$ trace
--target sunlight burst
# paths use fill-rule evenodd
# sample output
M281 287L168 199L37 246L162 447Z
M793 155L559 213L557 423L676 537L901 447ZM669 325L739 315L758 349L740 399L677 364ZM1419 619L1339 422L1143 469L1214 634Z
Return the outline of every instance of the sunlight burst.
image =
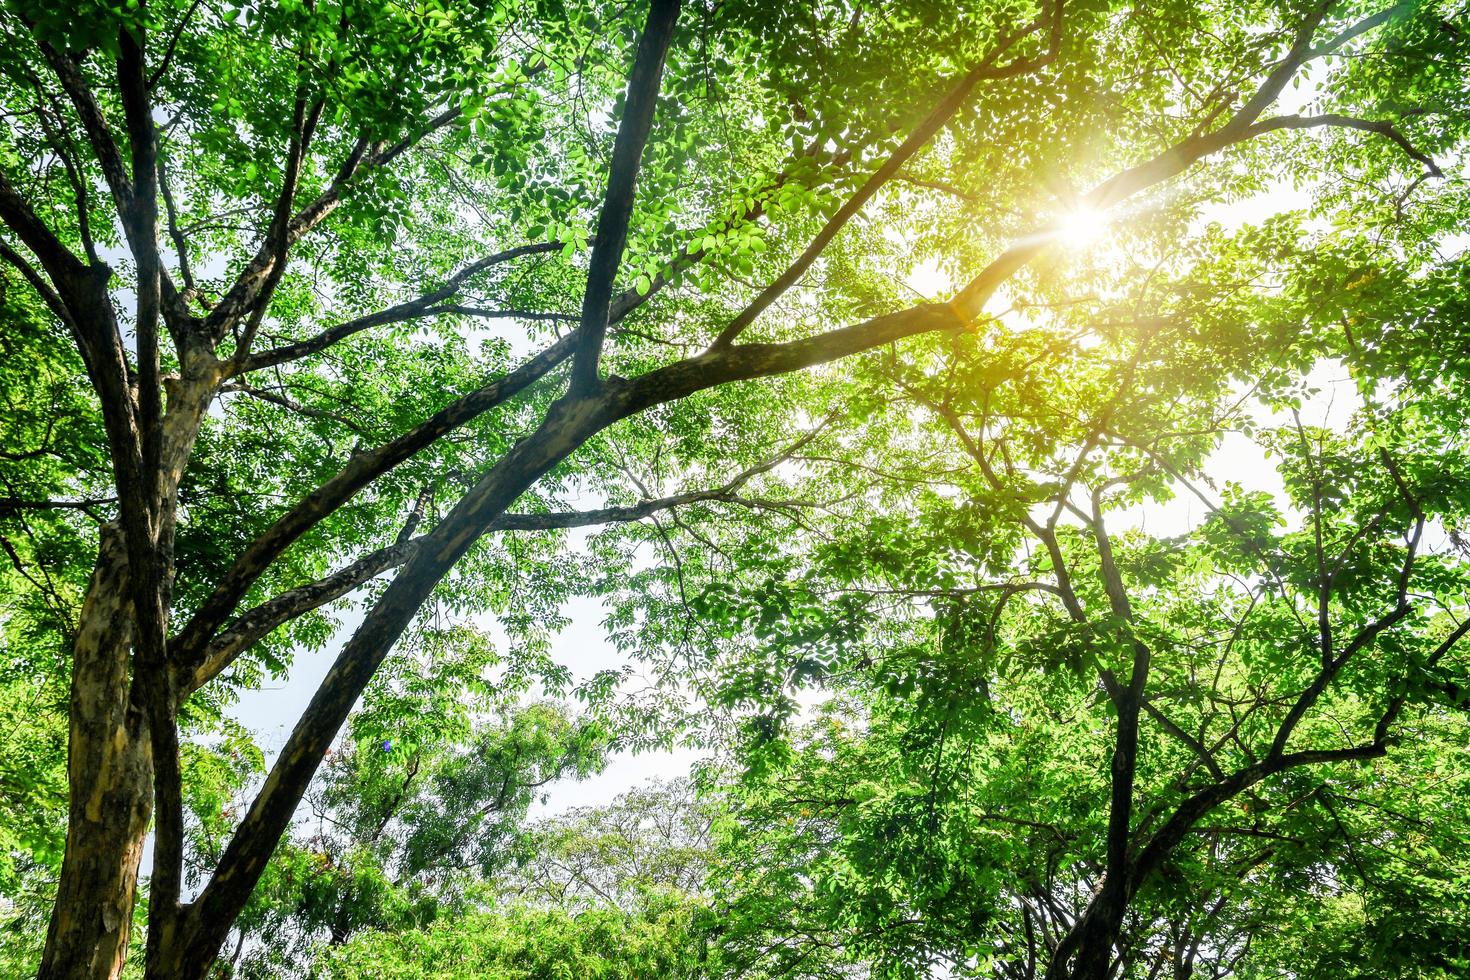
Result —
M1076 248L1086 248L1096 243L1107 232L1108 218L1105 212L1086 205L1081 205L1061 215L1056 227L1056 234L1059 241L1066 246Z

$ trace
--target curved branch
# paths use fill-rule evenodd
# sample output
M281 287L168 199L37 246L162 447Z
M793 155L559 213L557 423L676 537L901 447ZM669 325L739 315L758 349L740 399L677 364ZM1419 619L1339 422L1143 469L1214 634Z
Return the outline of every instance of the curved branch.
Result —
M1353 129L1381 135L1397 144L1409 157L1424 165L1429 176L1443 178L1443 172L1432 158L1415 147L1393 124L1386 121L1363 119L1339 113L1325 113L1309 116L1303 116L1299 114L1271 117L1252 126L1249 131L1252 136L1274 131L1329 127Z
M545 242L507 249L468 264L449 277L442 285L420 296L377 312L343 322L304 340L251 355L231 368L230 374L240 374L296 360L318 352L365 329L401 322L438 313L455 311L438 306L457 294L466 281L488 268L523 256L560 250L562 242Z
M67 295L73 284L87 274L89 268L80 258L70 251L32 209L26 198L10 181L4 172L0 170L0 219L37 258L54 284L63 294L58 298L75 299ZM34 287L38 281L28 272L29 265L7 246L5 259L19 268ZM43 298L48 294L42 291Z
M60 322L75 331L75 325L67 308L60 296L42 274L37 270L20 254L3 241L0 241L0 258L15 268L40 297L47 307Z
M1128 883L1129 895L1133 894L1203 816L1216 807L1270 776L1293 768L1346 761L1361 761L1386 756L1386 748L1380 741L1345 749L1307 750L1274 757L1244 768L1192 796L1182 803L1142 849L1133 864Z
M1145 698L1141 703L1144 710L1152 718L1170 735L1190 749L1216 779L1223 779L1224 775L1210 750L1199 740L1190 735L1171 720L1149 699Z
M341 165L331 184L314 200L303 208L289 221L283 241L289 247L312 230L339 207L345 194L353 184L364 176L385 166L398 156L430 135L458 120L463 112L460 106L454 106L443 111L391 146L386 147L360 139ZM269 236L238 275L230 289L210 313L204 324L206 334L217 339L252 307L275 267L277 256L276 241Z
M911 132L904 141L826 223L798 258L731 321L716 338L710 349L727 348L778 298L795 284L848 222L902 167L916 152L925 146L953 117L965 103L977 84L982 80L1008 77L1041 67L1055 58L1059 48L1063 0L1055 0L1050 12L1014 34L1002 34L993 50L955 84L945 96ZM1024 38L1048 26L1051 30L1047 51L1035 58L1003 66L996 65L998 58Z
M120 83L134 155L134 174L130 177L116 138L77 62L47 43L40 42L39 46L81 121L89 146L101 169L132 252L142 272L158 254L155 232L156 208L147 189L155 185L155 149L146 90L141 90L142 56L124 30L120 37L125 56L120 63ZM190 316L166 270L158 262L158 291L170 330L178 331ZM136 192L141 187L146 193L142 212L135 207ZM152 221L146 220L150 207L155 215Z
M1330 0L1323 0L1308 15L1296 31L1288 53L1273 67L1251 98L1221 126L1208 134L1187 138L1146 161L1118 173L1083 196L1080 203L1097 210L1107 210L1130 197L1178 175L1202 159L1252 137L1250 129L1265 109L1275 102L1300 67L1315 56L1310 42L1330 6ZM957 312L968 320L981 317L985 304L1004 281L1049 248L1058 226L1054 225L1037 234L1018 240L977 275L951 302Z
M1405 560L1401 568L1394 607L1388 612L1364 626L1338 655L1324 664L1316 677L1293 703L1275 736L1268 754L1268 759L1282 756L1296 726L1344 667L1355 655L1375 641L1379 635L1408 616L1414 610L1408 599L1409 580L1415 563L1426 520L1421 517L1417 521L1408 541Z

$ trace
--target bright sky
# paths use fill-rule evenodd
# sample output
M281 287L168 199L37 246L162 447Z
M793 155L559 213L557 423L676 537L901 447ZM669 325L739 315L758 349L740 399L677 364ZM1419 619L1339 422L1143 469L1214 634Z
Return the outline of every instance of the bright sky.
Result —
M341 625L332 639L318 652L298 653L288 676L256 690L243 692L229 714L254 732L270 766L343 645L362 620L361 612L354 610L341 617ZM702 754L691 749L618 754L602 773L582 781L561 781L551 786L544 800L533 807L532 817L550 816L571 808L609 803L614 797L652 779L666 780L687 774ZM588 679L600 670L621 667L626 659L607 641L602 625L608 610L595 598L575 598L563 608L570 623L554 644L553 655L574 674L574 683ZM482 618L479 625L503 645L504 635L491 615ZM570 538L576 548L582 548L585 534L575 534Z

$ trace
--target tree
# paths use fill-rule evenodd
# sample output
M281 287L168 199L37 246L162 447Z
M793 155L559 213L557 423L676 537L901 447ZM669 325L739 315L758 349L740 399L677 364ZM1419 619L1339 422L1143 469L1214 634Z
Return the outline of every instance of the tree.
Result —
M532 824L518 841L519 863L496 868L484 881L479 906L455 909L433 923L379 929L328 951L320 966L329 977L436 975L451 967L464 976L497 978L558 976L639 977L647 976L706 977L718 975L709 942L713 919L702 897L711 854L714 807L697 799L688 781L637 788L600 807L586 807Z
M589 807L526 824L530 797L560 771L590 761L575 752L585 735L545 705L538 705L468 743L460 740L408 752L385 752L377 735L360 732L356 753L329 758L324 787L311 793L312 820L283 844L241 920L241 933L228 975L252 977L370 974L440 945L488 968L511 960L531 976L571 949L616 959L615 975L639 975L647 966L638 953L611 955L601 944L650 943L649 957L687 951L689 971L708 958L706 939L711 923L702 899L712 846L713 807L697 799L688 781L637 788L600 807ZM447 964L431 957L424 968L442 973Z
M858 396L873 409L862 427L808 450L836 504L808 515L811 530L735 525L700 550L743 556L734 570L684 563L703 621L727 646L724 691L749 719L742 825L718 875L739 967L818 975L830 956L905 977L936 961L964 975L1026 978L1287 975L1455 977L1470 963L1470 920L1457 896L1468 867L1447 854L1470 830L1450 800L1464 783L1466 587L1466 366L1463 349L1463 254L1446 258L1435 205L1397 220L1390 240L1346 228L1310 231L1300 214L1234 233L1210 230L1196 256L1136 254L1108 299L1055 305L1024 330L999 326L941 344L934 360L880 362ZM825 680L853 699L787 740L793 688ZM1281 495L1244 488L1207 461L1224 443L1240 469L1254 446L1277 464ZM1332 397L1361 404L1333 428L1307 422L1322 358L1345 380ZM1139 519L1175 495L1190 497L1200 518L1150 534Z
M1385 8L1081 3L934 5L851 11L826 4L590 7L439 0L421 5L300 3L11 4L3 12L5 134L0 199L6 283L45 308L48 345L73 344L87 380L87 422L105 432L106 460L57 457L65 495L8 502L7 521L42 512L97 551L81 608L71 614L68 835L41 976L116 976L125 958L144 833L154 827L145 972L154 977L202 978L247 902L351 708L430 599L506 609L528 632L559 593L553 568L526 555L553 551L552 539L485 536L641 517L688 502L683 494L577 515L563 506L580 485L624 495L607 460L654 424L687 433L678 468L699 477L721 456L755 466L771 448L757 420L788 410L797 381L747 385L922 337L973 331L1001 286L1050 249L1062 225L1041 171L1067 183L1070 203L1110 209L1240 145L1288 131L1340 130L1374 145L1372 165L1418 176L1457 134L1395 109L1419 98L1463 99L1429 55L1460 43L1434 6ZM296 642L322 642L320 608L392 570L368 608L198 892L186 895L181 725ZM985 181L995 218L950 253L963 285L948 302L909 305L891 279L906 248L854 216L913 227L898 189L921 163ZM1386 51L1389 66L1339 72L1352 86L1325 89L1321 114L1271 113L1287 87L1329 56ZM479 319L512 321L514 339L538 337L545 346L516 363L498 343L476 357L466 337ZM408 327L427 322L440 339L411 341ZM1260 183L1270 172L1258 169L1218 180Z
M440 976L446 969L472 980L525 980L586 977L626 980L654 976L682 979L701 976L699 945L690 935L688 911L671 903L643 914L630 914L606 907L570 912L556 908L514 906L499 914L482 913L459 919L448 919L428 929L413 932L367 934L329 956L323 975L337 980L355 980L388 976L412 980Z
M501 874L496 888L512 900L574 909L585 905L604 905L633 912L664 896L685 899L702 895L714 845L712 829L719 810L712 800L702 799L689 779L634 788L603 807L583 807L531 826L520 845L520 860Z

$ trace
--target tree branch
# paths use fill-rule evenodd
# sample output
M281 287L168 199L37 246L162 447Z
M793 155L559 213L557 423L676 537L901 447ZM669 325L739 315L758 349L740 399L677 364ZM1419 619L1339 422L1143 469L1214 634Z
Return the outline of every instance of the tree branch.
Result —
M89 512L91 508L102 505L117 503L117 497L103 497L80 500L26 499L11 497L0 497L0 514L16 511L26 510L67 509Z
M238 359L231 365L230 374L240 374L296 360L318 352L363 330L450 311L436 307L457 294L466 281L489 267L527 255L557 251L563 246L561 242L545 242L507 249L468 264L450 276L442 285L416 298L368 315L349 320L321 332L310 338Z
M295 540L354 496L369 483L451 431L462 426L526 389L571 355L574 334L566 336L499 379L455 401L404 434L372 450L355 454L342 470L298 502L243 551L175 639L172 648L178 665L185 670L194 669L210 640L261 573Z
M1413 610L1408 601L1409 578L1416 558L1426 520L1421 517L1417 519L1406 550L1406 558L1400 572L1394 607L1387 613L1362 628L1338 655L1322 666L1317 676L1295 701L1277 731L1268 754L1268 760L1282 755L1298 723L1345 666L1356 654L1374 641L1380 634L1406 617Z
M147 188L155 187L153 161L157 157L146 87L140 73L143 68L143 50L125 30L118 33L122 48L118 63L119 81L136 173L129 176L118 142L78 64L48 43L40 43L41 50L75 110L110 192L132 255L139 265L140 279L151 281L150 253L157 257L157 205ZM160 305L173 331L182 331L188 319L188 311L161 265L157 271ZM151 302L147 282L140 282L140 315ZM134 205L138 187L147 193L141 209Z
M652 277L648 290L641 293L635 286L627 288L612 299L609 315L609 325L616 323L646 303L675 280L682 271L699 263L710 254L701 245L695 246L689 241L679 249L671 262ZM739 220L748 223L756 221L765 214L765 202L761 195L777 191L791 179L790 171L783 171L758 192L754 204L739 215ZM831 155L828 165L839 166L848 162L852 154L845 150ZM815 157L820 149L820 144L814 142L804 149L799 158ZM692 241L703 242L703 236L695 236Z
M1051 11L1017 33L1000 36L993 51L959 80L904 141L826 223L799 257L731 321L716 338L710 349L721 349L733 343L758 316L800 279L840 231L893 176L953 118L981 80L1007 77L1040 67L1054 59L1059 47L1063 0L1054 0ZM1003 66L995 65L999 57L1022 39L1050 24L1050 42L1045 53L1029 61Z
M583 301L578 344L571 370L569 390L581 394L591 393L597 386L601 353L608 325L613 284L622 259L633 208L637 178L645 145L650 133L665 61L680 7L680 0L651 0L647 21L640 36L632 68L629 72L623 116L616 136L603 205L600 212Z
M76 281L87 274L88 266L62 243L32 209L26 199L10 181L4 172L0 170L0 220L17 235L23 244L35 255L63 298ZM6 257L24 273L29 266L20 264ZM36 285L30 274L26 279ZM16 254L7 247L7 252L12 255Z
M236 391L265 402L275 405L295 414L308 418L335 422L365 438L369 433L357 422L341 414L302 404L284 394L260 389L249 385L237 382L220 388L222 392Z
M1311 40L1332 2L1324 0L1311 10L1297 29L1287 54L1268 74L1251 98L1221 126L1208 134L1185 139L1147 161L1116 174L1082 197L1081 203L1098 211L1106 210L1136 194L1184 172L1200 160L1251 137L1249 129L1265 109L1275 102L1300 66L1312 58ZM1001 283L1048 248L1058 224L1044 231L1016 242L972 280L952 302L958 313L967 319L979 318L987 301Z
M210 644L205 656L180 683L181 694L185 696L197 690L225 669L250 646L282 625L343 596L385 571L400 566L418 547L423 538L416 538L379 549L319 580L284 592L245 613L218 634Z
M366 175L385 166L408 149L433 133L457 121L462 113L461 107L455 106L443 111L388 148L360 139L345 159L329 187L290 220L284 240L287 246L292 245L316 227L340 206L343 197L352 185ZM260 291L275 265L275 243L268 237L238 275L230 289L210 313L203 326L209 336L219 339L230 326L251 309Z
M1143 699L1142 708L1169 734L1191 750L1217 780L1224 778L1224 774L1208 747L1182 729L1171 720L1149 699Z
M24 257L4 242L0 240L0 258L18 270L29 285L35 290L47 307L60 322L76 333L76 326L67 307L53 287L40 272L33 267Z
M1470 630L1470 617L1454 628L1426 660L1421 669L1431 671ZM1375 743L1382 743L1386 741L1391 726L1397 719L1408 699L1408 694L1406 690L1392 698L1388 706L1375 728Z
M1390 122L1364 119L1342 114L1326 113L1304 117L1298 114L1272 117L1250 127L1249 133L1253 136L1275 131L1326 127L1347 128L1381 135L1396 143L1409 157L1424 165L1429 176L1441 178L1445 175L1432 158L1418 149Z
M269 268L256 292L245 307L248 313L244 330L236 339L235 358L247 358L255 336L269 308L273 295L285 273L291 243L290 220L304 158L309 150L324 102L324 97L308 108L306 83L304 78L297 83L297 92L293 107L293 121L282 185L267 242L273 253ZM307 52L304 47L298 58L298 76L303 73Z
M185 694L194 692L216 676L256 641L293 619L342 596L384 572L401 565L414 555L424 539L408 537L418 522L412 517L398 540L317 581L289 590L244 614L229 625L211 642L205 657L182 687ZM626 505L571 512L504 514L493 522L489 531L544 531L640 521L662 511L700 502L723 502L749 506L763 506L765 502L742 497L737 494L749 481L793 457L820 434L828 424L826 420L778 454L743 471L718 487L677 494Z
M1129 883L1130 896L1137 891L1149 874L1156 870L1199 819L1216 807L1270 776L1297 767L1348 761L1359 761L1382 757L1386 754L1385 745L1376 742L1345 749L1300 751L1270 758L1237 771L1227 778L1195 794L1182 803L1140 852L1133 865Z
M76 111L94 155L98 162L118 212L126 220L131 210L132 184L116 139L77 63L48 43L38 42L44 56Z
M152 90L167 71L170 65L178 44L195 12L203 0L193 0L188 10L184 13L172 34L157 68L148 77L146 83L148 90Z
M161 154L158 161L159 189L164 202L168 233L173 244L178 258L180 275L184 284L184 299L197 298L198 292L191 270L185 239L178 224L177 211L167 178L167 172L165 160Z

